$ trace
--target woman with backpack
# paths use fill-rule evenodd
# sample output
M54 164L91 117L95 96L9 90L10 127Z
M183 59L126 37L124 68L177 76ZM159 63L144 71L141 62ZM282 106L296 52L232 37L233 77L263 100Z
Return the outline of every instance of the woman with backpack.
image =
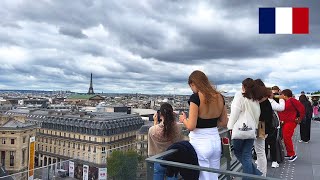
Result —
M280 139L279 133L280 129L280 122L279 118L278 113L279 112L283 111L285 108L285 102L283 98L283 95L281 95L276 99L280 102L278 102L273 98L274 94L272 93L270 93L269 100L270 103L273 111L272 121L272 125L267 138L266 139L266 147L270 146L270 155L272 163L271 166L273 168L277 168L279 167L279 163L282 162L281 157L277 158L278 157L277 154L278 153L282 150L278 148L277 147L277 143L279 143ZM266 157L268 154L268 148L266 148Z

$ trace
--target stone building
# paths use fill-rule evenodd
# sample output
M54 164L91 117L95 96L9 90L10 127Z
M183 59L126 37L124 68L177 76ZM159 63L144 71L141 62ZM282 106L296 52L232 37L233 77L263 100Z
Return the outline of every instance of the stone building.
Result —
M89 113L86 115L73 115L69 114L63 115L40 115L30 113L26 115L27 120L40 127L37 132L36 155L36 165L40 167L46 165L71 159L78 165L81 164L81 165L85 164L95 168L107 167L106 160L113 150L119 150L126 151L130 149L135 149L136 133L144 123L140 116L121 113ZM16 114L12 111L6 114Z
M36 136L36 132L37 126L33 124L26 122L26 116L22 115L2 115L1 113L0 118L0 166L4 166L7 171L11 174L27 170L28 166L28 159L29 141L30 137ZM25 174L21 174L21 176L28 176ZM19 177L22 178L24 177Z

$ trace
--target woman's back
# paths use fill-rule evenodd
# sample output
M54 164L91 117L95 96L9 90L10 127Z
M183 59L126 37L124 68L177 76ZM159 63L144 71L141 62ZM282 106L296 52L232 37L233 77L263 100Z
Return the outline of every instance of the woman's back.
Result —
M216 94L212 94L212 97L208 104L204 103L206 102L206 99L204 95L200 92L199 93L200 103L199 110L199 114L198 116L203 119L209 119L218 118L221 114L224 107L224 100L221 94L217 93Z

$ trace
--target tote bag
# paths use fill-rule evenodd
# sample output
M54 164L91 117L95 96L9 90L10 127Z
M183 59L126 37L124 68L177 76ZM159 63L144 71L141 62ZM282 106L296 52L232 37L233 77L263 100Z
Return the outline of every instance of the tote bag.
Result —
M244 101L244 111L240 113L245 113L241 116L238 117L240 117L234 125L233 129L232 130L232 139L255 139L256 137L256 122L254 118L254 114L251 109L247 98L245 98Z

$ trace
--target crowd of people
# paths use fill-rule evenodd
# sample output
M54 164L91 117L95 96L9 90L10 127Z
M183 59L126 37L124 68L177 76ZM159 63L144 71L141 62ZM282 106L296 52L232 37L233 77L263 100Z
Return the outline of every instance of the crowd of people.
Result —
M191 73L189 77L188 83L193 93L190 97L188 103L190 104L188 117L183 111L179 117L179 121L190 131L189 136L189 141L178 144L183 139L179 133L181 130L174 119L174 114L172 106L167 103L163 104L160 109L160 113L155 113L154 118L154 125L149 129L148 140L148 155L151 156L165 151L173 145L177 147L182 147L181 152L186 153L195 153L196 162L190 162L196 165L217 169L220 169L221 147L221 140L218 130L219 127L227 127L230 131L234 153L236 157L242 165L243 172L250 174L261 176L267 176L267 156L270 150L271 168L277 168L284 158L293 163L298 157L293 145L292 138L296 127L300 124L301 143L308 143L310 140L310 130L312 114L312 106L306 95L302 94L298 100L294 98L291 89L285 89L281 91L279 87L275 86L271 88L266 87L264 83L261 79L255 79L247 78L242 81L242 87L240 91L236 93L231 104L231 112L228 118L224 97L217 91L203 72L197 70ZM154 179L158 180L167 179L177 179L177 173L169 175L168 171L173 171L169 167L155 163L154 168ZM193 178L204 180L217 180L219 174L201 171L197 173L192 172ZM253 146L255 151L257 159L254 164L252 152ZM189 151L183 151L183 147L188 147ZM281 154L283 148L286 153ZM187 158L187 154L182 154ZM183 177L183 179L188 179L188 177ZM181 176L186 173L180 173ZM175 172L180 170L174 169Z

